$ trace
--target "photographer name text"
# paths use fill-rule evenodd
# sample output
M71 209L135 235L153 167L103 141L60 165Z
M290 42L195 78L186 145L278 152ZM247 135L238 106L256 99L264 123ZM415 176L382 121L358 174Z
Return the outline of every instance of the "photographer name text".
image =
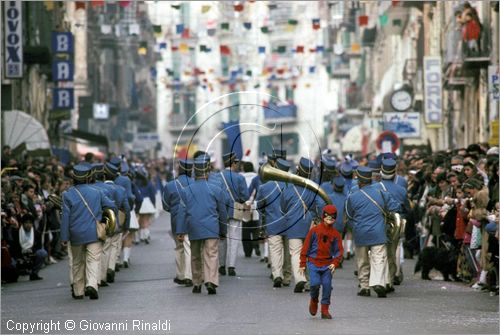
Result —
M144 321L146 320L126 320L122 322L113 322L86 320L82 320L76 321L72 320L60 321L46 321L42 320L35 322L20 322L12 320L8 320L6 323L6 329L14 333L31 334L37 334L42 333L46 334L59 331L70 332L97 332L130 331L128 330L141 332L146 331L165 331L167 332L171 330L170 320Z

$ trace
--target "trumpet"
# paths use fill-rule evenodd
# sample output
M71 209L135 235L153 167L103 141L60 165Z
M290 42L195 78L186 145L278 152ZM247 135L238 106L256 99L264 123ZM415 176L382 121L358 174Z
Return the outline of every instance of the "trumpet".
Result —
M274 180L277 181L281 181L289 183L306 188L314 192L320 196L327 204L332 204L331 200L325 191L317 184L311 180L300 176L288 173L272 167L269 163L265 163L259 170L259 174L260 178L264 181Z

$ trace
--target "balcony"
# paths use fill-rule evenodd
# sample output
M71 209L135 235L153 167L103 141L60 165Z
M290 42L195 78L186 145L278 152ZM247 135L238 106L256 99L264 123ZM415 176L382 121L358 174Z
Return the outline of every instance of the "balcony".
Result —
M190 120L191 115L189 115L185 113L171 113L169 116L169 128L171 132L191 131L196 129L197 127L196 121L196 117L194 117Z
M263 107L264 111L264 117L266 123L289 123L296 122L297 116L297 106L293 104L281 105L277 105L269 102L268 106Z

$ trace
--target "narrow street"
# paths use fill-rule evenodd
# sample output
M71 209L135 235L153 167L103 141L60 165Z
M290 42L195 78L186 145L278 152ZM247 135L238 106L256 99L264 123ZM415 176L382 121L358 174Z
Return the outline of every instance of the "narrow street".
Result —
M238 260L237 277L222 277L216 296L208 296L203 288L202 295L193 295L190 288L179 286L172 282L175 270L173 244L169 236L169 215L163 213L152 226L152 241L150 245L142 244L134 248L130 268L119 271L115 283L99 291L99 300L73 300L70 295L67 273L68 269L67 260L43 269L40 274L45 280L30 282L23 276L19 283L6 285L2 289L2 334L19 334L23 331L8 330L7 322L60 322L60 331L50 331L50 334L118 333L118 331L86 330L85 326L114 322L127 323L128 329L119 334L288 334L325 334L329 333L370 334L390 333L397 334L432 334L436 333L463 334L498 334L498 296L490 297L488 293L475 291L461 283L444 282L440 280L424 281L412 274L415 260L406 260L404 264L405 281L386 299L379 299L373 292L370 298L357 297L357 281L353 275L354 260L344 261L344 267L335 273L332 305L333 321L321 320L308 314L308 293L294 294L293 287L274 289L269 278L269 270L256 258L244 258L242 248ZM133 330L133 319L148 322L169 321L170 332ZM74 320L77 326L74 331L64 330L64 323L69 320Z

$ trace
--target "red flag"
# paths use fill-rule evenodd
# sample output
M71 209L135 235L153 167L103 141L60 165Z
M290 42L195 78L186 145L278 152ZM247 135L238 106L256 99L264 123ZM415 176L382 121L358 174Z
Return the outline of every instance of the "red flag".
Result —
M359 26L364 26L368 25L368 16L366 15L361 15L363 16L359 16L358 19Z
M240 3L241 4L238 4L234 5L234 10L237 12L242 12L244 8L244 5Z
M296 53L303 53L304 51L304 46L297 46L296 49Z
M184 29L181 35L182 38L190 38L190 29L188 28L184 28Z
M220 45L220 50L221 54L226 55L230 55L231 53L230 48L226 45Z
M75 4L75 8L76 10L83 9L85 10L86 6L86 5L85 1L76 1Z
M284 68L278 68L277 70L277 74L281 75L284 74L285 70Z
M92 7L104 6L105 1L103 0L92 0L91 3Z

